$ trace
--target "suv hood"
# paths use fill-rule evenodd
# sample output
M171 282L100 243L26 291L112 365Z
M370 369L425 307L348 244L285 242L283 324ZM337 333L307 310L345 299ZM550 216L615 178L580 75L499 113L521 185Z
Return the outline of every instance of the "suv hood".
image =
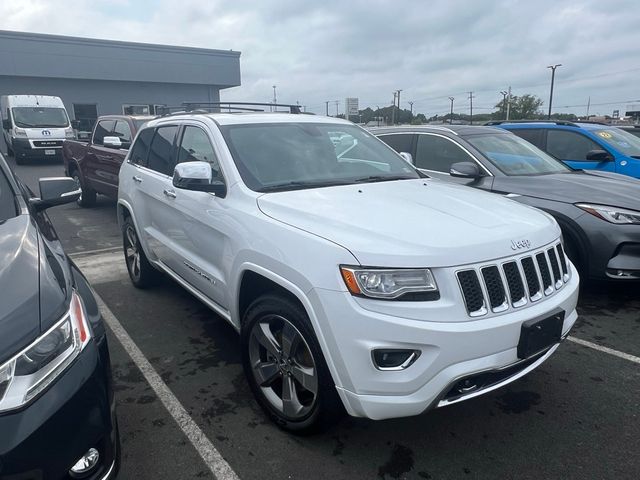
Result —
M38 229L29 215L19 215L0 224L0 290L2 297L0 304L0 364L28 345L60 319L68 308L70 293L69 275L64 273L66 258L53 253L40 236Z
M513 255L512 241L529 240L533 249L554 241L560 233L555 221L543 212L496 195L461 186L423 179L340 186L264 194L258 198L258 205L262 212L274 219L330 240L349 250L362 265L390 267L438 267L468 264Z
M493 189L506 193L512 193L567 203L589 203L621 207L638 210L638 200L640 196L640 180L628 176L615 173L598 171L577 171L569 173L534 176L510 177L495 177Z
M2 301L0 305L0 364L36 338L40 332L38 239L36 227L32 224L28 215L22 215L6 221L0 225L0 292L2 292Z

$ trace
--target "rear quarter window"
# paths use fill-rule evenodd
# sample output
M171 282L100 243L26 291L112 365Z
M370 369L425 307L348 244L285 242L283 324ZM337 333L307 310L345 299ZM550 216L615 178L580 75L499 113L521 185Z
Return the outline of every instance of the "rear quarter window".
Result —
M133 145L130 152L129 161L140 166L146 166L150 143L153 136L154 130L153 128L147 128L140 132Z

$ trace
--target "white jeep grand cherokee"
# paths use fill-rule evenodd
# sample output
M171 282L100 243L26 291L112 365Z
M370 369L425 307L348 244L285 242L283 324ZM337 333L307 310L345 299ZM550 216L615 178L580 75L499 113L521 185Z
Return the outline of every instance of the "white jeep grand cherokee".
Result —
M500 387L535 369L554 352L575 322L579 277L564 253L557 224L548 214L494 195L424 177L385 144L352 123L331 118L283 113L197 114L168 115L150 122L140 131L120 171L118 209L128 270L135 287L150 286L161 270L239 330L246 377L260 405L281 426L290 430L309 430L332 420L344 407L349 414L376 419L416 415L429 408L452 404Z

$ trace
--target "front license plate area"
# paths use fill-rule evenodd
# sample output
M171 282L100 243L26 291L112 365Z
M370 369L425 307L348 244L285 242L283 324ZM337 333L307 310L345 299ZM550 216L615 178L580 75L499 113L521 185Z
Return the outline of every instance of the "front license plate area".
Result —
M48 149L44 151L45 155L55 155L56 153L57 152L53 149Z
M521 327L520 337L517 349L518 358L525 359L543 351L555 344L560 342L562 333L562 329L565 315L565 311L558 311L550 316L540 319L533 319L523 323Z

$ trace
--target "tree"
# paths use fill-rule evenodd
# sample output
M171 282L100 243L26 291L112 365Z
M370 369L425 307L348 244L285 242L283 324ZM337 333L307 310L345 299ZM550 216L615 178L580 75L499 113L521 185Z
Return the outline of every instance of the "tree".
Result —
M543 100L535 95L527 94L520 96L511 96L509 120L515 120L536 119L543 116L543 112L541 112L540 108L543 104ZM495 107L497 111L492 113L491 115L493 119L504 119L506 116L506 99L499 102Z

